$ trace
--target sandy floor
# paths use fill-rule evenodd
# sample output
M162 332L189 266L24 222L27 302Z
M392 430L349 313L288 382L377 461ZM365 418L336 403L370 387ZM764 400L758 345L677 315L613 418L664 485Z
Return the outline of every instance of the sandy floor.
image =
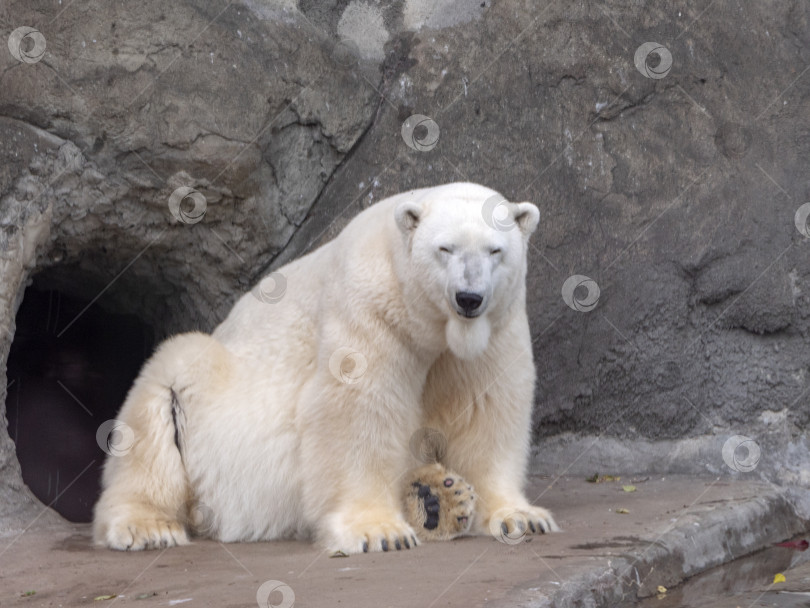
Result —
M517 605L511 599L516 591L540 600L553 594L561 584L632 549L642 550L680 522L682 517L756 496L761 486L753 482L726 482L669 477L594 484L581 479L562 479L549 488L550 479L532 478L529 497L538 497L537 503L552 509L565 532L535 537L511 546L489 537L466 538L444 543L424 544L416 549L332 559L313 545L297 542L229 544L198 540L191 546L151 552L121 553L91 547L88 525L29 530L0 540L0 606L111 606L116 605L250 607L257 606L257 593L266 581L280 581L290 589L273 591L262 606L292 606L293 595L295 606L414 607ZM635 484L636 492L623 492L622 484ZM622 507L630 513L616 513Z

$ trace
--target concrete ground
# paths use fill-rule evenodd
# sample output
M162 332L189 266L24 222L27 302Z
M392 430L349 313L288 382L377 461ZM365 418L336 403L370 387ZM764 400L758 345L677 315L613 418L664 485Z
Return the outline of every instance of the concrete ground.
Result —
M465 538L450 542L428 544L406 551L333 558L311 545L300 542L237 544L197 541L191 546L151 552L121 553L91 547L89 525L32 526L26 532L10 531L0 539L0 606L175 606L256 607L258 594L266 600L259 606L292 607L343 606L360 607L527 606L632 606L638 597L653 597L659 584L671 589L687 577L792 537L809 529L806 493L781 489L760 482L676 477L641 479L622 478L619 482L588 483L583 478L534 478L530 480L529 495L553 511L565 532L526 539L512 546L488 537ZM634 484L635 492L624 492L622 485ZM272 581L285 586L272 591ZM768 574L762 584L767 585L774 574Z

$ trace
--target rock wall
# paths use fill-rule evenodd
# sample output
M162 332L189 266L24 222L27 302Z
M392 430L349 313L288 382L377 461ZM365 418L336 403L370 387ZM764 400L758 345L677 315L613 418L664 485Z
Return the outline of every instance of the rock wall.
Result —
M463 179L487 184L514 200L532 200L541 208L541 226L530 250L529 304L539 379L535 423L538 471L679 470L763 476L786 483L807 483L807 450L810 287L807 160L810 154L810 10L804 2L701 2L677 7L636 2L578 3L482 2L249 0L240 3L179 1L108 5L11 1L0 12L8 52L0 48L0 359L4 364L15 332L14 315L31 280L143 318L161 337L184 329L211 329L260 276L332 237L362 208L401 190ZM6 430L0 427L0 518L23 514L28 501Z

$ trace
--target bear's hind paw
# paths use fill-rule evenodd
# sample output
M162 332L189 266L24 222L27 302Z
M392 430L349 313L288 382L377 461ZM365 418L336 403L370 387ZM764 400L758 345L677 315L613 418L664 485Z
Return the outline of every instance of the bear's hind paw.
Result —
M406 517L417 532L418 537L423 540L448 540L464 534L470 530L474 513L476 496L472 486L459 476L446 469L440 464L435 463L418 469L409 474L405 497L405 509Z

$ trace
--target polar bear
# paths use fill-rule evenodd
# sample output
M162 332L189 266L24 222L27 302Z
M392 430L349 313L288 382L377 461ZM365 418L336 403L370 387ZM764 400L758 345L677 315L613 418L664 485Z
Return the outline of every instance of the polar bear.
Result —
M539 211L532 203L511 203L491 189L467 182L409 191L381 201L357 215L334 240L266 277L254 291L242 297L211 335L196 332L176 336L163 343L144 366L127 397L115 424L128 433L132 443L107 458L94 519L95 542L117 550L155 548L187 543L190 531L225 542L312 536L326 548L348 554L413 547L435 530L446 539L466 531L483 534L511 530L522 522L535 533L558 529L549 511L530 504L522 490L528 460L535 374L525 302L528 239L539 222ZM413 477L420 464L409 447L415 432L432 428L447 440L439 462ZM438 501L446 521L437 526ZM454 490L429 481L443 478Z

